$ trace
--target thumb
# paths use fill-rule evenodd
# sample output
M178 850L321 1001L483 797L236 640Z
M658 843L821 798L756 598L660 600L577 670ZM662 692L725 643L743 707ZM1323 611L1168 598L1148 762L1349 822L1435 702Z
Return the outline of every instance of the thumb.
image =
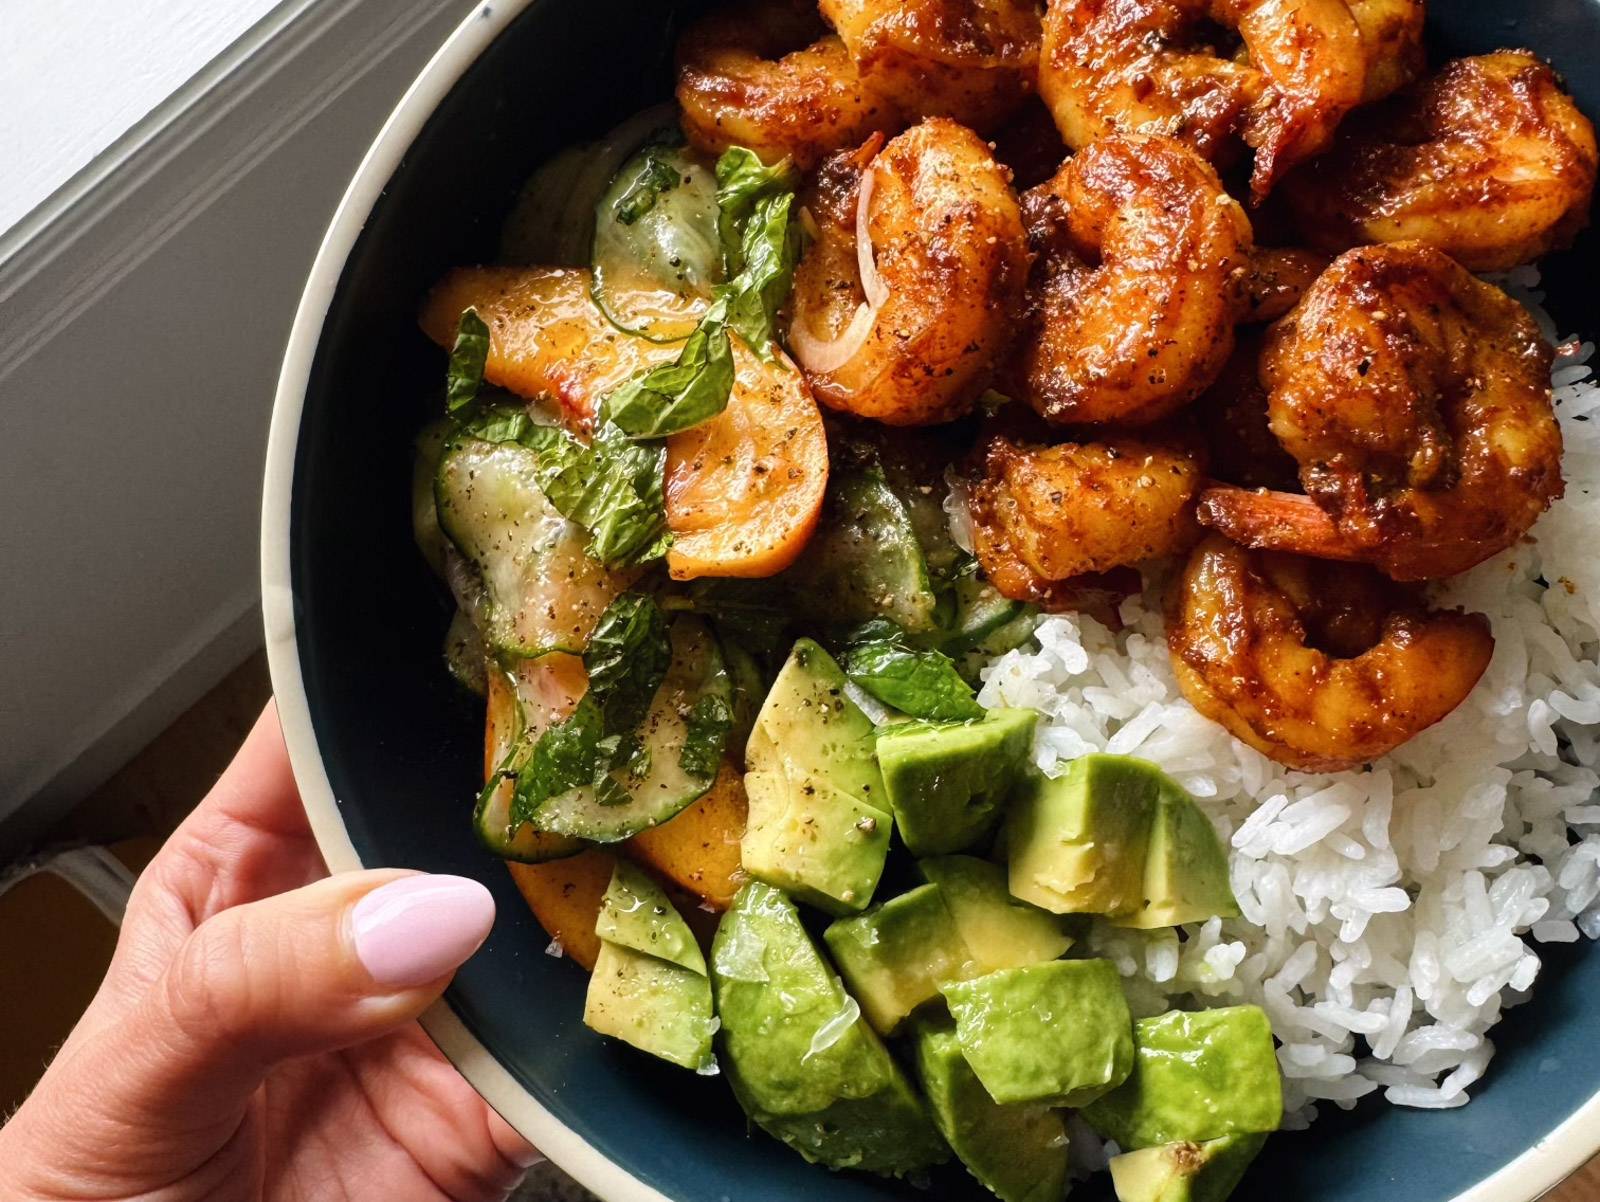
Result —
M180 1179L197 1168L231 1139L257 1089L274 1065L294 1057L337 1049L384 1035L418 1016L443 991L455 969L481 945L494 920L494 901L485 886L466 878L374 871L339 875L294 891L222 911L195 928L136 1006L80 1044L68 1045L40 1086L56 1116L69 1115L87 1144L115 1149L114 1176L147 1176L149 1189ZM128 1163L132 1148L145 1173Z

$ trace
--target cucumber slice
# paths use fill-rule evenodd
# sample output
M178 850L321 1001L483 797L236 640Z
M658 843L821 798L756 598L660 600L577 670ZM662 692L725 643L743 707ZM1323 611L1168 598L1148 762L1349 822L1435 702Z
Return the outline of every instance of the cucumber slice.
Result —
M591 784L575 788L544 801L534 816L533 825L544 831L604 843L619 841L670 819L702 796L714 782L718 757L714 758L708 775L687 770L681 760L694 708L709 697L721 701L724 713L731 712L732 688L718 644L706 623L692 616L680 616L671 625L672 663L638 734L648 758L641 772L619 767L609 774L626 799L610 805Z
M524 823L513 830L509 816L515 784L496 775L480 794L473 816L474 831L487 850L504 859L525 863L537 863L574 856L589 846L580 840L538 831ZM524 700L521 680L498 667L486 673L488 730L486 756L492 772L505 764L513 749L525 744L524 736L529 727L529 713L540 714L544 707Z
M1030 613L1032 606L1005 597L989 582L974 574L958 581L953 591L955 611L947 636L942 639L940 648L950 655L956 655L979 647L1004 627Z
M882 470L875 465L837 469L832 477L818 530L798 563L789 572L795 600L806 618L829 623L854 624L877 618L890 618L911 634L935 629L936 601L925 556L905 505L889 486Z
M605 568L585 554L588 537L581 527L564 519L549 503L535 481L536 453L515 443L492 443L464 436L448 445L439 463L434 490L441 530L479 573L483 587L481 605L476 608L486 644L498 653L529 658L556 652L582 652L602 612L628 584L628 576Z
M487 651L477 627L466 612L458 608L454 614L445 638L444 655L449 672L464 688L480 697L487 697Z
M415 439L412 484L412 520L414 541L431 570L442 580L446 574L444 536L439 526L434 487L438 464L444 449L448 431L448 422L441 418L425 427Z
M715 175L687 149L657 144L645 146L622 166L595 207L592 297L608 320L619 329L655 342L675 342L687 337L698 321L723 273L723 256L716 229L717 209Z

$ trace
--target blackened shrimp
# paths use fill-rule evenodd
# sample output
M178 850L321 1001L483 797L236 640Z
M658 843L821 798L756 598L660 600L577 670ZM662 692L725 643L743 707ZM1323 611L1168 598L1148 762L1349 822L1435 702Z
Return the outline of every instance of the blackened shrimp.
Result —
M770 164L788 156L801 170L811 170L830 152L858 144L873 132L893 130L901 118L889 100L863 81L841 39L827 34L814 6L801 0L762 0L756 5L718 9L688 28L678 43L677 93L685 136L699 149L714 156L736 145L749 148Z
M990 381L996 362L1014 338L1028 271L1028 251L1020 211L1004 174L988 147L973 132L947 119L931 118L878 148L878 140L825 164L806 202L817 233L795 270L788 341L819 400L834 408L890 425L907 426L947 421L966 412Z
M987 577L1005 594L1019 600L1035 600L1052 585L1093 573L1103 573L1183 550L1198 536L1192 510L1203 479L1200 458L1189 448L1120 436L1092 442L1064 442L1049 446L1024 446L998 435L987 443L980 477L969 486L974 550Z
M1553 352L1528 313L1500 290L1477 279L1442 253L1413 242L1348 251L1323 273L1294 312L1271 330L1261 364L1272 431L1298 463L1305 495L1222 488L1207 490L1200 507L1201 521L1248 545L1372 563L1397 581L1444 577L1467 569L1516 542L1562 491L1562 439L1552 408L1549 375Z
M863 80L913 119L945 115L986 133L1016 110L1035 86L1041 34L1039 11L1035 0L821 0L821 14L832 24L852 56Z
M1597 151L1594 131L1548 66L1524 50L1453 61L1427 82L1355 118L1335 149L1286 180L1285 192L1308 240L1333 252L1358 244L1416 239L1441 249L1471 270L1502 270L1567 246L1586 222L1596 177Z
M1262 198L1285 169L1326 149L1342 117L1357 105L1381 97L1413 78L1422 66L1422 5L1420 0L1049 0L1044 26L1039 88L1068 144L1077 148L1113 131L1163 133L1187 142L1211 160L1227 161L1246 143L1255 149L1252 193ZM1219 26L1236 31L1245 53L1234 56L1218 43Z
M1322 772L1348 769L1379 758L1446 716L1465 699L1486 669L1495 644L1482 615L1426 610L1402 589L1366 567L1249 550L1213 535L1197 547L1174 586L1168 600L1167 635L1173 666L1184 695L1202 713L1260 752L1294 769Z
M1241 207L1226 192L1212 167L1186 146L1166 137L1128 134L1100 139L1068 161L1052 180L1030 191L1023 200L1031 240L1039 255L1031 290L1037 330L1021 351L1016 387L1037 411L1053 422L1142 424L1165 417L1194 398L1215 380L1234 343L1233 327L1245 312L1245 282L1251 245L1251 227Z

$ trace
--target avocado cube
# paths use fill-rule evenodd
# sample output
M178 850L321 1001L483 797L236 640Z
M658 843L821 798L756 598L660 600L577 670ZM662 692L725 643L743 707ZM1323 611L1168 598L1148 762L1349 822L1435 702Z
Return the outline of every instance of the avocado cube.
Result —
M908 722L888 727L877 736L877 756L889 802L903 841L914 856L929 856L961 851L990 833L1014 787L1027 770L1037 714L1025 709L994 709L977 721L955 725Z
M917 1072L936 1125L971 1174L1003 1202L1059 1202L1067 1194L1068 1138L1061 1113L1041 1104L1001 1106L992 1099L965 1060L953 1023L943 1017L936 1021L919 1021L914 1029Z
M1125 756L1094 754L1074 760L1064 776L1039 780L1011 806L1007 832L1011 893L1054 913L1120 914L1133 911L1142 904L1148 835L1157 797L1165 777L1151 764Z
M716 1025L713 1017L711 984L705 974L624 945L603 941L588 985L583 1021L598 1033L618 1038L641 1050L685 1068L700 1070L713 1065L712 1038Z
M939 886L940 893L980 974L1056 959L1071 947L1073 940L1066 932L1066 919L1015 899L1007 889L1005 870L995 863L969 856L955 855L920 860L917 867L924 879Z
M1084 1109L1084 1118L1101 1134L1129 1150L1183 1142L1201 1143L1229 1135L1268 1133L1277 1129L1282 1121L1281 1081L1269 1022L1263 1010L1252 1005L1191 1012L1176 1011L1139 1021L1134 1028L1135 1059L1132 1072L1121 1086Z
M949 1152L911 1086L805 931L794 905L780 890L753 880L743 887L719 925L710 960L711 977L722 1033L723 1065L736 1095L752 1121L815 1163L899 1176L947 1159Z
M887 857L892 824L874 751L874 725L846 694L844 673L820 646L809 640L798 641L759 711L746 750L749 820L740 849L746 872L838 915L859 911L869 904Z
M706 975L704 956L690 929L660 886L640 868L629 861L618 859L596 923L595 933L604 941L660 958L702 976Z
M1209 818L1181 788L1169 781L1158 797L1148 843L1142 905L1131 913L1113 918L1114 925L1143 929L1150 929L1204 921L1212 917L1237 917L1240 911L1230 885L1227 855Z
M1182 1142L1139 1150L1111 1158L1110 1169L1118 1202L1226 1202L1265 1143L1266 1134L1230 1135L1203 1143Z
M1001 1104L1036 1103L1080 1108L1124 1082L1131 1068L1134 1054L1131 1019L1115 967L1106 960L1055 961L997 972L942 987L965 1056L991 1097Z
M888 815L817 779L799 786L781 772L749 772L744 779L748 803L747 828L741 844L741 863L746 873L835 915L863 910L870 902L887 860L892 820Z
M881 1034L888 1035L916 1008L938 996L941 983L978 975L973 960L936 885L926 884L883 903L862 914L834 921L823 934L829 950L852 995L859 1001L870 1024Z
M847 694L847 677L828 653L811 639L798 639L760 707L746 749L746 767L752 771L768 771L781 762L789 775L801 783L817 779L882 811L889 810L875 753L876 727Z

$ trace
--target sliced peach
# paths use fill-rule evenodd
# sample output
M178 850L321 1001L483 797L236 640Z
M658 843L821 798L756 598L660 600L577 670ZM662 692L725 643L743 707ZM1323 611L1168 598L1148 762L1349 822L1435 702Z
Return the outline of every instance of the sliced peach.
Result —
M740 842L746 825L747 805L741 772L725 761L715 783L706 795L668 822L637 834L626 844L630 856L717 910L726 910L745 878L740 862Z
M541 864L508 863L508 867L519 890L541 925L560 945L565 955L588 970L592 970L599 951L600 939L595 933L596 921L616 863L615 855L606 849L592 848L576 856Z
M669 526L676 537L667 559L673 578L684 580L707 576L754 578L774 575L794 562L814 532L821 510L829 469L828 449L820 413L801 372L780 352L772 363L764 363L735 340L736 383L728 407L716 418L668 440L666 499Z

